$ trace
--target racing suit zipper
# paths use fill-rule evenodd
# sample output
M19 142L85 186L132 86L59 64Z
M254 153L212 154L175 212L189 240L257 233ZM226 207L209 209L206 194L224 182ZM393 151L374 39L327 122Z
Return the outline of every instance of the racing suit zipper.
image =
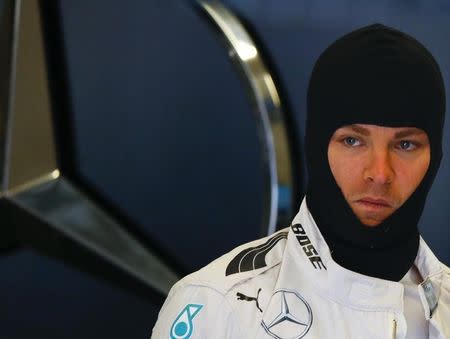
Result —
M396 339L397 326L397 322L396 319L393 319L392 332L392 339Z

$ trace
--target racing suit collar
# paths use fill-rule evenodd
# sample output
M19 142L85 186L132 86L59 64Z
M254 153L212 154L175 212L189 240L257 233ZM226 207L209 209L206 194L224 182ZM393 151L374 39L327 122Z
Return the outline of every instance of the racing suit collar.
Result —
M359 309L370 311L390 310L396 312L403 312L403 297L404 289L401 283L368 276L346 269L335 262L331 255L330 250L306 205L305 198L301 205L299 213L294 218L288 235L287 254L287 267L283 270L287 272L288 280L298 280L314 282L310 287L325 298ZM419 272L425 281L442 273L442 266L424 241L420 239L418 254L415 260L415 264ZM434 279L434 291L440 291L440 279ZM425 297L422 301L426 314L430 308ZM280 281L280 285L288 283ZM320 257L320 262L316 257Z

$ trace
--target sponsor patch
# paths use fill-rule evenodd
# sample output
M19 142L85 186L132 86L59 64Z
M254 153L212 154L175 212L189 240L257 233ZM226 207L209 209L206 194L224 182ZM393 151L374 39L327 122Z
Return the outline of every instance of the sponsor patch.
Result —
M302 338L308 333L313 321L313 314L310 306L307 302L297 291L285 289L277 289L274 293L264 315L261 325L269 336L277 339L286 338L298 339Z
M311 242L304 229L302 225L298 223L299 224L293 224L291 227L300 245L308 258L315 269L322 269L322 268L326 270L326 266L323 264L322 260L317 251Z
M186 339L190 338L194 330L193 319L199 312L202 309L203 305L197 304L188 304L179 314L174 321L171 327L170 334L170 339Z
M237 292L236 297L237 295L237 300L241 300L248 301L248 302L255 301L257 309L262 313L263 312L261 308L260 307L258 297L259 299L259 295L262 289L260 287L257 292L257 293L256 297L251 297L239 292Z
M287 237L288 232L281 232L268 239L265 243L258 246L248 248L240 252L236 257L231 260L226 269L225 275L227 276L232 274L244 272L262 268L268 266L265 260L265 256L280 240L288 238Z

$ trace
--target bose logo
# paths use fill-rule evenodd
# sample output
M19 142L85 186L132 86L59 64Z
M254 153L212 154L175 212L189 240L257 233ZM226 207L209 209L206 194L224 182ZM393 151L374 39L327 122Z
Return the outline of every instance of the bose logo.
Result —
M318 254L317 250L315 249L301 224L296 224L291 226L292 229L300 245L309 259L315 269L326 269L325 265L323 264L322 260Z

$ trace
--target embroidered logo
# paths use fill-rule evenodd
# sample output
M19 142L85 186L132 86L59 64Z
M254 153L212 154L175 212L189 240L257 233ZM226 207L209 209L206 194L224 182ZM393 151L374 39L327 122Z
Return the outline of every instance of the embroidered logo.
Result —
M315 269L327 269L317 251L311 242L305 231L303 227L300 223L291 225L291 228L297 239L300 245L303 249L306 255Z
M256 302L256 306L261 313L262 311L261 307L260 309L258 298L259 298L259 293L261 292L261 288L259 288L256 297L250 297L243 294L239 292L237 292L237 299L239 300L250 301L254 301Z
M170 339L186 339L190 338L192 334L194 329L193 322L193 318L196 316L203 306L199 304L188 304L179 314L172 324L170 332Z
M277 339L286 338L287 334L289 334L289 338L296 339L303 338L307 333L312 325L313 317L312 311L309 305L298 292L286 289L280 289L275 291L262 321L261 325L270 336Z
M264 243L258 246L248 248L242 251L234 258L230 262L226 269L225 275L227 276L232 274L244 272L262 268L267 266L265 259L266 254L281 240L287 238L288 232L281 232L270 238Z

